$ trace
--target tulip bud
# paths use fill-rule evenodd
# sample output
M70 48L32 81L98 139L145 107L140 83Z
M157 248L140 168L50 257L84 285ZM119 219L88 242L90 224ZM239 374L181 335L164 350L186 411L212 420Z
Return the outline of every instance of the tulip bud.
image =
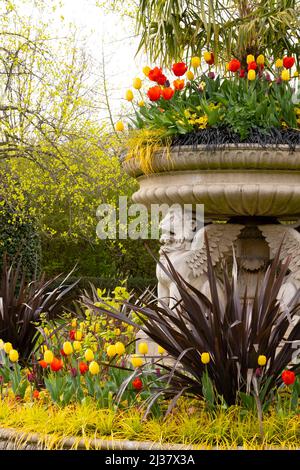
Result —
M53 360L54 356L52 352L50 350L46 350L44 353L44 359L45 363L50 364Z
M289 81L290 79L290 74L289 70L286 69L281 72L281 77L283 81Z
M142 80L140 78L136 77L133 81L133 88L137 89L138 91L142 86Z
M210 361L210 354L207 352L203 352L201 355L201 362L204 364L208 364Z
M255 70L250 69L248 72L248 80L251 81L255 80L256 78L256 74Z
M132 101L134 97L132 90L127 90L125 94L125 99L128 101Z
M139 353L144 355L148 353L148 344L144 342L140 342L142 343L139 343L138 347Z
M267 361L267 359L265 355L259 355L258 358L258 365L261 366L265 366Z
M96 375L100 372L100 368L97 362L93 361L92 361L89 366L89 370L92 375Z
M201 61L200 57L195 56L191 58L191 66L195 69L199 67L201 63Z
M9 358L11 362L17 362L19 358L19 355L17 351L13 349L11 349L9 353Z
M119 122L116 122L115 126L115 130L119 132L123 132L124 130L124 125L122 121L117 121Z
M63 350L64 352L67 356L72 354L73 353L73 349L72 344L68 341L63 343Z
M94 354L92 350L91 349L87 349L85 352L85 357L86 361L90 362L93 361L94 357Z

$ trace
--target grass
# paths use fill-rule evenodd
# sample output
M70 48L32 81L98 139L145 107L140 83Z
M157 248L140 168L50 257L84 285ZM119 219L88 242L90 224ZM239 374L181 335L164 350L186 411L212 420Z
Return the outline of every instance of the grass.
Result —
M265 437L262 442L259 435L259 425L256 415L249 412L245 413L241 408L234 406L226 410L221 408L213 414L208 412L197 403L186 400L182 401L175 411L165 419L150 417L146 421L142 420L143 414L136 408L117 411L98 409L96 403L91 401L84 404L76 404L60 408L56 406L39 403L21 403L4 398L0 403L0 427L14 429L27 433L39 433L43 442L49 448L59 449L66 438L75 437L75 447L81 439L85 440L88 448L88 440L94 438L116 440L152 441L160 443L193 445L197 448L208 448L233 449L241 446L247 449L281 448L290 449L300 448L300 424L299 415L288 415L278 414L273 410L264 416Z

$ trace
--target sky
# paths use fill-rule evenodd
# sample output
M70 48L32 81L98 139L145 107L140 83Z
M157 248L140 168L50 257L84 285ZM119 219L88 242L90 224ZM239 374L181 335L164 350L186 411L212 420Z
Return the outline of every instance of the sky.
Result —
M126 89L130 88L133 78L138 75L142 77L142 68L145 64L145 59L142 55L135 59L135 55L138 44L138 38L134 36L134 26L130 20L125 18L121 19L117 13L113 13L109 14L99 7L96 6L96 0L63 0L63 7L57 11L57 17L63 16L66 25L70 22L77 26L79 36L87 38L87 46L95 60L101 63L102 59L102 43L106 59L106 76L109 77L110 89L110 103L117 120L120 105L125 104L124 97Z

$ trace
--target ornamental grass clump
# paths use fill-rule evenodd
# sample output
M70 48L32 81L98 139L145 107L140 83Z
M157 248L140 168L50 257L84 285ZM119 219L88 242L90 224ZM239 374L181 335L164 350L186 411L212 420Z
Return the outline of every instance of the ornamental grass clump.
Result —
M177 287L181 300L177 301L173 307L169 307L163 299L153 299L147 302L144 298L139 298L135 304L126 303L127 307L144 321L140 329L155 342L165 349L171 362L159 357L155 363L155 368L160 370L160 379L158 385L152 388L152 399L147 402L151 405L162 396L172 399L169 405L169 412L181 395L204 398L211 408L218 403L227 406L243 403L247 409L255 409L258 402L264 411L276 397L283 387L282 372L287 369L290 374L299 374L300 364L294 361L299 347L300 331L300 323L297 319L300 311L299 292L288 306L283 306L278 298L278 294L288 272L288 261L282 264L278 253L257 288L253 302L247 301L247 292L243 293L239 292L237 267L235 262L230 276L225 266L223 275L224 301L219 294L217 276L214 270L209 250L207 244L208 278L211 295L211 299L192 286L179 275L168 260L168 269L161 264L161 268ZM100 308L99 312L104 312L109 316L132 324L133 322L121 313L108 308ZM292 409L298 409L299 384L293 390ZM141 375L140 371L134 371L132 378ZM125 389L127 384L123 384L119 396ZM284 373L285 381L289 380L288 375Z

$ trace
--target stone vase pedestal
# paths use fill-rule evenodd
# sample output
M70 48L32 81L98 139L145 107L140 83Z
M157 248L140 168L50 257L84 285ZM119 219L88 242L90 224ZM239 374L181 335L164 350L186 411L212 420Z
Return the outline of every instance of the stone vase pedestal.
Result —
M297 229L300 223L300 146L292 151L286 146L274 147L270 145L263 147L256 145L228 145L224 148L211 151L203 146L194 147L186 146L172 148L170 154L164 149L154 155L152 165L153 173L145 175L138 159L125 160L122 165L127 174L136 178L140 187L133 197L134 202L145 204L149 207L153 204L180 204L204 204L205 226L201 228L193 227L190 237L183 233L175 239L182 241L174 243L174 233L164 233L162 238L161 261L164 262L164 253L168 254L176 269L194 286L207 294L206 269L206 255L205 246L199 242L205 231L208 236L213 262L217 269L223 259L231 262L233 246L237 256L241 293L247 285L249 300L253 297L257 281L262 277L282 242L281 259L291 258L290 273L281 294L285 302L300 288L300 235ZM174 288L158 267L158 296L166 298L176 294ZM175 220L178 214L167 214Z

